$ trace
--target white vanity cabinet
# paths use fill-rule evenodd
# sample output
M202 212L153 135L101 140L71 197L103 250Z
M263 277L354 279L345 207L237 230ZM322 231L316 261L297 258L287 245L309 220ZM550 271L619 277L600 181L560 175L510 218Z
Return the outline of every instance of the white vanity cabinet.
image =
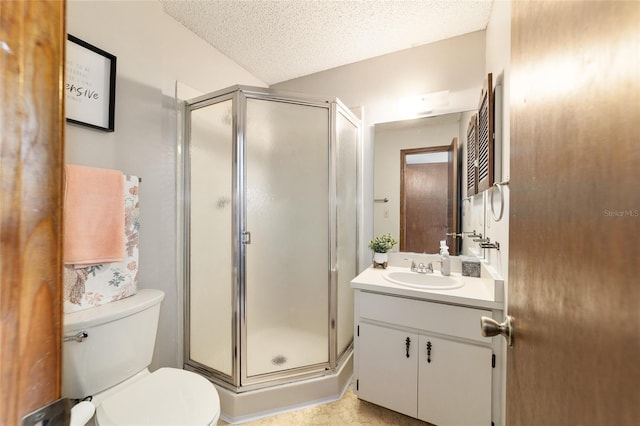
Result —
M355 289L355 323L356 331L354 376L357 394L359 398L439 426L492 426L492 395L495 360L492 339L480 336L480 316L493 317L492 310L429 301Z
M493 354L491 348L420 334L420 352L418 365L417 418L436 425L491 425L492 359Z
M418 385L418 353L419 335L412 333L362 322L359 326L359 343L360 353L368 354L359 358L358 392L359 398L391 409L412 417L417 417L416 392Z

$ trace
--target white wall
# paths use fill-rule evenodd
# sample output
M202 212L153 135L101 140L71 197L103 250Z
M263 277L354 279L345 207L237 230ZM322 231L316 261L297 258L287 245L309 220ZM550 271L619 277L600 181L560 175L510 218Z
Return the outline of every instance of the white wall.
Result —
M176 264L179 254L176 250L176 187L177 125L175 93L176 81L181 81L201 92L208 92L236 84L267 86L163 13L160 4L154 1L72 1L67 3L67 32L118 57L117 58L115 132L109 133L70 124L66 125L66 162L97 167L120 169L125 173L141 176L143 180L140 186L140 208L141 214L139 283L141 288L157 288L165 291L165 299L162 306L156 350L152 368L164 366L182 366L182 289L178 287Z
M502 134L502 175L495 180L508 180L510 169L510 124L509 102L510 96L510 45L511 29L510 25L511 13L511 2L502 0L494 2L489 24L486 31L486 73L493 73L494 85L502 85L502 117L496 117L496 128L501 118L501 126L495 130ZM494 213L498 214L500 209L500 195L495 189L486 192L486 215L485 230L487 238L500 243L500 251L494 250L486 250L486 259L506 281L508 276L509 232L509 186L503 186L504 208L502 219L498 221L493 220L490 208L490 194L493 190Z
M485 31L472 33L336 68L274 85L272 88L318 95L322 97L338 97L349 107L361 106L364 110L363 125L364 132L363 145L363 216L360 267L364 270L371 262L371 252L366 245L373 235L373 124L409 118L398 111L397 104L400 99L409 96L449 90L449 105L433 111L433 115L449 112L476 109L485 73Z

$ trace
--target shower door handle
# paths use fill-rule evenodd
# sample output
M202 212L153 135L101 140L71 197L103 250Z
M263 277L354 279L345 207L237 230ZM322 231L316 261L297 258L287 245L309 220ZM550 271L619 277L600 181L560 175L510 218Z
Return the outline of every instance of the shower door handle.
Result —
M251 244L251 233L247 231L243 232L242 233L242 239L240 240L243 242L241 243L246 245Z

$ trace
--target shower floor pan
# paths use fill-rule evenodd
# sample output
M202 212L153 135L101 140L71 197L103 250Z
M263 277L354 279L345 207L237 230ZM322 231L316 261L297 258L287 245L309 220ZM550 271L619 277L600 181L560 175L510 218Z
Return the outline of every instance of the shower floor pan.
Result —
M289 327L275 327L256 331L247 340L247 375L252 376L280 371L322 363L328 361L328 339L326 335L316 334Z

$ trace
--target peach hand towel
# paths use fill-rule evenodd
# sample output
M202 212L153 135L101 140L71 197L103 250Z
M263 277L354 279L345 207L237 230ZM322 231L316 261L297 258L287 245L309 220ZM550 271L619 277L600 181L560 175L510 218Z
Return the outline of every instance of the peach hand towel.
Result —
M63 216L64 228L64 263L79 266L123 261L124 257L125 212L124 205L124 177L121 171L72 165L65 165L65 186Z

